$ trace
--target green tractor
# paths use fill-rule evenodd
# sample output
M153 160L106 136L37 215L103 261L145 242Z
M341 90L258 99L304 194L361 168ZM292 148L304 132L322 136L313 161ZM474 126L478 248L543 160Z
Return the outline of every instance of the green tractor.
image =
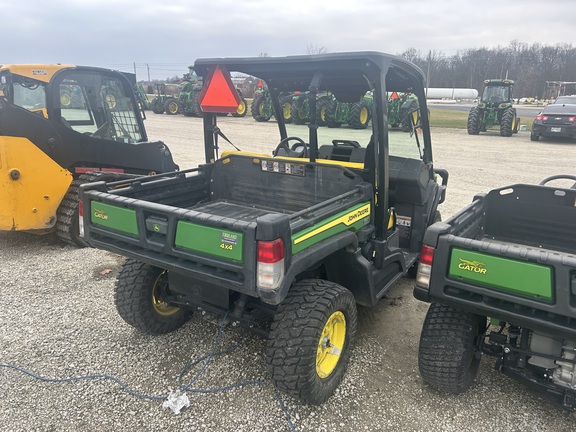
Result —
M292 104L291 108L292 114L292 121L296 124L304 124L310 121L310 105L309 92L301 93L296 92L292 97ZM328 106L335 100L334 96L328 92L319 92L316 96L316 124L319 126L325 126L327 123L327 118L326 114Z
M520 118L517 117L515 107L513 109L512 96L514 81L507 79L488 79L484 81L484 87L480 101L477 106L471 109L468 118L467 126L468 134L473 135L478 135L480 131L485 131L494 126L499 125L500 129L500 135L504 137L509 137L518 132L520 124Z
M371 116L373 101L372 93L368 92L357 102L340 102L333 99L325 108L325 123L327 126L332 128L339 127L343 124L347 124L354 129L364 129L368 126Z
M162 114L166 111L166 114L173 115L178 114L180 110L177 98L167 95L166 90L166 84L156 84L156 91L157 95L150 103L150 109L156 114Z
M410 113L417 112L419 107L417 98L411 93L404 93L392 92L388 98L388 117L389 125L393 128L401 127L404 132L410 132L412 129L412 125L410 117Z
M254 119L258 122L265 122L274 116L274 109L272 105L272 100L268 88L263 82L259 82L252 102L251 113ZM292 110L293 100L292 93L286 93L281 95L279 101L282 108L282 115L286 124L292 123Z

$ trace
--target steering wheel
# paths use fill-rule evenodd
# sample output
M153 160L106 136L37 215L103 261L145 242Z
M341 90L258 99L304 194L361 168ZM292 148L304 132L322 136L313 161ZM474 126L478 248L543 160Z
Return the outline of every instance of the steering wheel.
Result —
M551 181L561 179L572 180L576 181L576 176L572 175L565 175L561 174L559 175L554 175L546 178L542 180L539 184L540 185L544 185L550 182ZM570 188L575 189L576 189L576 183Z
M273 152L273 156L283 156L303 158L308 156L308 148L305 142L299 137L292 136L282 139ZM298 141L291 146L289 145L290 141ZM281 149L284 153L280 154Z

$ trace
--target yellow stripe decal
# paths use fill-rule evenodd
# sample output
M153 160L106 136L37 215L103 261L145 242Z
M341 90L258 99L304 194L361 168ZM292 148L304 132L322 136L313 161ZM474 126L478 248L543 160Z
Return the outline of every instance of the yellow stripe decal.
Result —
M298 244L334 227L340 224L345 224L343 225L349 226L365 218L370 216L370 203L368 203L363 206L348 213L320 227L301 236L294 240L294 245Z

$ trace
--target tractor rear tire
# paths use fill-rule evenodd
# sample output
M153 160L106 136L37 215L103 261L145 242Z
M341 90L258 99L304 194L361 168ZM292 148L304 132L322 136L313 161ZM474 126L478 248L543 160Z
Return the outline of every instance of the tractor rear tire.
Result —
M169 333L179 328L189 319L190 313L184 309L169 305L163 301L163 296L170 293L168 282L168 271L128 258L121 267L116 282L114 296L115 304L118 312L122 319L135 328L147 334L156 335Z
M328 106L331 102L331 99L327 97L323 97L317 101L316 108L316 122L318 126L325 126L327 122L326 119L326 111Z
M160 103L157 102L159 101L153 101L151 104L151 109L154 114L163 114L164 112L164 106Z
M265 113L264 106L266 96L263 94L258 94L253 100L251 108L251 112L254 119L258 122L264 122L268 121L271 117Z
M292 112L293 102L293 98L290 94L289 96L285 96L281 98L280 99L280 105L285 124L289 124L293 122Z
M401 126L403 132L411 132L413 129L412 119L412 111L418 108L417 102L413 100L410 103L408 107L402 107L401 112L402 112L401 117Z
M326 107L326 125L330 128L336 128L340 127L342 123L338 121L337 121L336 117L337 113L337 106L338 102L334 100Z
M85 247L89 245L80 237L79 228L79 191L80 185L102 180L106 181L111 178L109 173L108 175L98 172L93 172L80 175L77 179L73 180L57 210L57 221L55 227L55 231L58 238L66 243L79 247Z
M500 135L504 137L511 137L516 127L516 110L511 107L507 107L502 114L500 122Z
M467 122L467 128L468 134L473 135L479 135L482 125L481 124L481 117L482 112L480 108L474 107L470 110Z
M168 98L165 103L164 105L164 109L167 115L174 115L178 114L180 110L179 107L177 100L174 98Z
M419 344L419 365L420 373L425 382L437 389L448 393L459 394L467 390L472 384L476 376L480 362L480 354L477 349L479 340L484 334L486 327L486 318L457 308L436 303L432 303L425 318Z
M235 117L245 117L247 112L247 104L245 99L241 97L241 101L236 111L237 112L232 113L232 116Z
M370 117L370 113L367 104L363 101L361 101L353 104L349 114L348 123L351 128L356 129L366 129L369 123Z
M304 125L306 122L306 118L302 116L301 117L301 112L303 104L305 103L302 97L298 100L293 100L291 108L291 112L292 122L293 123L297 125Z
M308 279L297 282L291 286L284 301L279 305L271 326L267 347L268 370L272 381L277 388L306 403L319 404L324 402L332 395L344 376L355 336L357 320L357 311L354 297L350 291L340 285L324 280Z

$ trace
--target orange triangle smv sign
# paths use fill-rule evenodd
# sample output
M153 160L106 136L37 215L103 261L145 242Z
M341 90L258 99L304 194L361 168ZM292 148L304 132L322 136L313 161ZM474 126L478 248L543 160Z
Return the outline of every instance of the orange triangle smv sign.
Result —
M227 112L231 113L236 112L241 100L233 84L229 73L224 66L218 65L212 68L204 85L199 96L199 101L201 108L204 112Z

